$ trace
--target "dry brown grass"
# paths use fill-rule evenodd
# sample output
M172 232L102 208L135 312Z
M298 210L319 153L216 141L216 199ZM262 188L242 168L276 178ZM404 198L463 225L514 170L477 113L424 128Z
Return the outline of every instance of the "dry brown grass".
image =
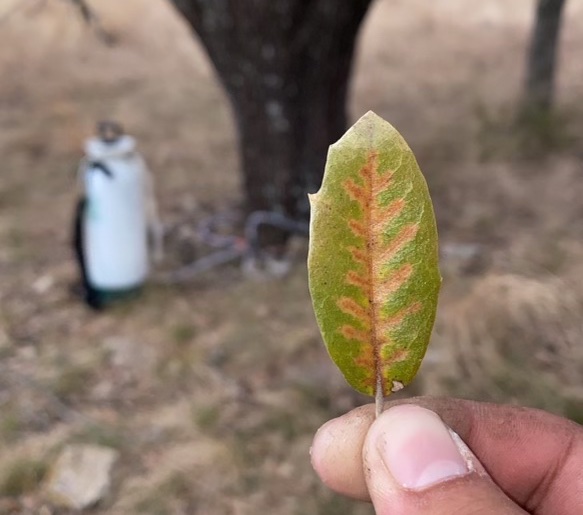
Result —
M450 387L459 395L502 402L519 402L533 405L560 413L567 412L581 420L583 413L571 413L577 403L583 408L583 385L580 380L583 366L583 316L583 296L560 278L551 276L530 277L513 274L489 274L476 280L469 293L458 301L445 306L437 329L438 339L450 345L452 366L450 370Z
M33 463L48 463L66 442L78 441L112 445L121 451L113 496L95 513L297 514L370 513L370 508L340 500L320 485L310 468L307 452L312 434L323 421L365 401L351 392L325 355L313 318L302 264L284 281L256 283L244 279L234 267L214 272L190 286L173 289L152 285L139 301L95 316L68 293L76 274L68 244L70 218L75 199L74 172L82 141L101 117L119 118L138 139L157 179L162 215L169 225L234 205L239 197L235 137L227 103L200 48L162 0L94 1L107 28L117 36L117 46L107 49L88 32L65 1L47 0L43 9L23 9L0 27L0 460L1 477L12 475L7 464L26 464L15 485L28 491L14 499L0 501L0 512L35 513L43 503L42 489L28 480ZM371 108L392 121L410 141L430 182L443 245L480 244L477 262L458 266L444 260L444 282L434 341L415 390L536 405L582 419L581 357L583 278L583 183L580 179L583 120L581 101L583 5L569 1L561 58L558 125L552 125L557 144L534 159L525 159L521 140L512 128L513 110L519 91L532 2L528 0L469 2L462 0L378 0L367 19L355 72L351 107L354 117Z

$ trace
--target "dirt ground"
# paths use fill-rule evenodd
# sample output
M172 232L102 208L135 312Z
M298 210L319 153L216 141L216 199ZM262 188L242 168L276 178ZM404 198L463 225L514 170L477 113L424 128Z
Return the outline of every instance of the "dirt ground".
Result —
M76 198L75 173L83 142L100 118L117 118L135 135L154 174L163 222L187 235L207 214L235 207L240 199L235 133L226 99L201 48L163 0L94 1L104 25L115 37L114 47L104 46L63 1L30 2L12 12L19 0L0 1L0 514L66 513L47 502L43 479L62 446L72 442L100 443L120 450L111 493L91 514L371 514L369 506L340 499L320 484L310 466L308 452L313 433L324 421L368 401L352 392L328 358L317 332L307 290L304 242L297 242L293 271L283 280L252 280L233 265L211 272L191 283L171 287L152 283L140 299L98 315L88 311L70 290L78 275L69 244L72 213ZM419 378L404 394L452 395L539 406L583 422L583 201L583 2L569 1L561 46L557 117L552 124L531 127L528 135L513 129L512 122L521 89L533 4L530 0L471 2L460 0L377 0L368 16L360 41L350 108L354 119L370 108L391 121L407 138L428 178L440 229L444 281L434 339ZM531 133L547 135L545 146Z

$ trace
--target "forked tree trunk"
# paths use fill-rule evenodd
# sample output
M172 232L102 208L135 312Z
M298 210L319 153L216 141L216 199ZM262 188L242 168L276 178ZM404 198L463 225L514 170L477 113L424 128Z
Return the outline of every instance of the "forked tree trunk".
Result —
M171 0L198 34L227 92L232 104L239 136L241 161L247 205L250 210L266 209L279 211L295 217L305 217L308 212L306 193L316 191L320 184L328 146L342 135L347 125L346 108L347 92L356 37L370 0Z
M538 0L536 15L529 52L524 104L524 108L527 113L542 113L549 112L553 103L558 47L563 9L565 4L565 0Z

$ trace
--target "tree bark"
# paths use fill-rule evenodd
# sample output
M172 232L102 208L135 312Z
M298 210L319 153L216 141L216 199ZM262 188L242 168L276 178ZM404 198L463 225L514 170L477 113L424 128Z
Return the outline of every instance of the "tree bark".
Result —
M347 126L346 103L354 46L359 27L371 0L171 0L199 36L227 92L232 105L238 131L245 195L249 210L275 210L297 218L308 216L309 209L306 194L317 190L321 181L328 146L342 135Z
M524 108L527 113L542 113L551 111L554 98L554 90L557 61L557 54L563 9L565 4L565 0L538 0L535 22L529 50Z

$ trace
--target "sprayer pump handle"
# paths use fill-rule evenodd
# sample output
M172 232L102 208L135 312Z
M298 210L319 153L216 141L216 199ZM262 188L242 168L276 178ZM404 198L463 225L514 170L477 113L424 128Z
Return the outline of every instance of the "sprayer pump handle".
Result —
M123 128L119 122L108 120L98 122L97 127L97 133L100 139L104 142L110 144L116 142L124 133Z

